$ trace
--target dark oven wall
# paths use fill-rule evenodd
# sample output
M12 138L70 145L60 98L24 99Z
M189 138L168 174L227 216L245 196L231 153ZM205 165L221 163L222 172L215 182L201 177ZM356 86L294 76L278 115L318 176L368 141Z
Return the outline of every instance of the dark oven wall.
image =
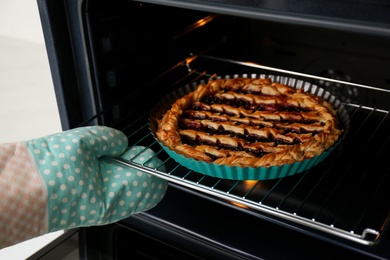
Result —
M111 109L111 112L107 112L102 119L105 123L116 122L131 110L149 108L154 104L164 95L170 92L178 79L186 78L189 70L185 60L191 59L191 55L208 54L247 59L250 55L250 41L244 40L249 29L247 20L231 17L224 17L217 14L178 9L128 1L107 2L103 1L96 4L92 2L87 8L87 27L90 37L91 56L94 60L93 74L101 110ZM213 68L213 73L222 73L225 68ZM182 84L186 84L189 79L184 79ZM206 63L202 70L208 70Z
M86 14L85 28L90 38L87 42L93 64L91 72L94 91L97 98L97 111L105 111L104 115L100 119L101 123L109 124L117 121L135 109L147 109L172 89L166 86L178 85L177 79L182 79L182 85L193 79L185 79L189 69L187 62L194 55L207 55L229 59L254 62L263 65L372 86L390 89L390 80L387 70L390 59L389 39L377 36L366 37L358 34L300 25L293 25L255 20L242 17L236 17L128 1L118 1L114 3L106 1L94 2L90 1L85 10ZM388 102L377 97L371 97L369 93L357 88L344 88L335 83L332 86L319 80L318 85L327 84L327 88L332 88L341 100L351 100L386 107ZM243 71L237 67L196 62L191 63L191 69L195 73L204 73L222 75L236 73L251 73L250 69Z

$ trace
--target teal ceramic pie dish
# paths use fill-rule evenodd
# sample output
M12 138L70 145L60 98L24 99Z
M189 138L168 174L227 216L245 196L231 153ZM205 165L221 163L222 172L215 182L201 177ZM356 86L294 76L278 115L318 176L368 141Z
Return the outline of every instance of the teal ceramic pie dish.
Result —
M261 74L250 75L250 78L270 78L274 81L297 88L304 88L305 91L321 97L333 105L338 114L339 119L344 132L337 142L329 149L325 151L321 154L312 158L290 164L285 164L280 166L260 167L251 167L229 166L213 163L209 163L189 158L170 149L161 143L155 135L158 127L158 121L177 99L196 89L199 84L205 84L205 82L201 82L188 85L173 92L161 100L152 110L150 114L149 121L150 129L154 137L171 158L181 165L189 169L202 174L218 178L234 180L267 180L281 178L301 173L315 166L325 160L340 144L347 133L349 126L349 116L343 104L332 94L317 86L307 82L297 79L286 77ZM232 76L225 76L222 78L247 77L247 75L234 75Z

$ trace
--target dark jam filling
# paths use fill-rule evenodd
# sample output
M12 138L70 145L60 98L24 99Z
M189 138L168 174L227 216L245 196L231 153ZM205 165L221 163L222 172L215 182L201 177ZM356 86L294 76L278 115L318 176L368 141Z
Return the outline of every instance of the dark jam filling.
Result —
M205 140L202 140L198 138L195 140L189 138L184 136L182 136L182 142L191 146L204 145L212 146L217 149L223 149L233 151L244 151L256 157L260 158L266 154L263 151L259 151L247 150L241 147L235 147L223 144L219 142L215 143L212 143ZM214 160L218 159L219 158L214 155L210 154L206 154L209 156Z
M179 123L179 128L182 129L187 129L196 130L201 132L205 132L214 135L212 134L224 135L232 137L236 137L244 140L248 143L261 142L274 142L277 144L285 144L292 145L300 143L300 139L297 139L292 142L286 141L288 140L277 139L271 136L267 138L247 133L246 130L244 134L240 134L230 131L225 130L222 126L217 129L212 128L207 126L203 126L202 124L198 122L184 123L180 122L182 123Z
M225 104L234 107L240 107L248 110L261 111L284 111L293 113L296 112L309 112L310 110L294 106L285 102L269 105L264 104L262 105L255 104L244 100L234 99L233 100L221 98L210 95L205 97L199 102L193 104L188 110L184 112L182 118L191 119L196 119L200 120L209 119L208 117L196 113L190 110L201 111L209 111L209 105L216 104ZM188 120L185 122L179 120L179 125L180 129L190 129L213 134L224 135L232 137L236 137L244 140L248 143L261 142L265 142L274 143L276 147L280 144L287 145L292 145L301 143L298 137L291 142L287 140L275 138L272 135L267 138L261 137L256 135L252 135L246 132L243 134L239 134L229 131L227 131L221 127L216 129L204 126L198 121L192 121ZM185 136L181 136L183 143L193 146L200 145L205 145L212 146L217 149L224 149L234 151L244 151L256 157L262 157L265 153L262 151L247 150L242 147L233 147L220 143L221 142L214 143L198 138L194 140ZM309 133L303 129L298 131L293 129L291 130L283 130L285 135L286 133L293 132L298 134ZM312 120L301 119L299 122L309 124L316 122ZM297 120L292 119L290 120L281 121L287 123L298 122ZM223 121L216 118L212 118L214 122ZM208 154L213 160L217 159L214 155ZM226 113L226 115L237 116L234 114ZM219 111L211 111L209 112L215 112L219 113ZM249 124L253 127L253 122ZM317 133L311 133L314 135Z
M199 120L204 120L208 119L213 121L216 122L226 122L227 120L228 119L220 117L218 116L219 112L216 116L210 116L210 117L204 114L194 112L194 110L187 110L183 112L183 114L181 118ZM293 123L300 122L298 123L308 124L312 124L318 122L314 120L310 120L303 118L299 119L301 120L292 120L294 119L288 120L282 120L277 122ZM249 120L248 124L244 124L247 126L261 126L270 127L270 124L259 123L255 123ZM298 133L306 133L303 129L299 131L291 130L291 132ZM236 121L235 124L240 124L242 123ZM321 126L325 125L321 122ZM241 117L244 118L244 116Z
M276 111L299 112L308 112L311 110L305 108L297 107L287 103L273 104L270 105L266 104L258 105L260 104L254 104L253 102L249 102L244 100L236 99L224 99L210 95L208 95L201 99L201 102L207 104L207 105L218 104L225 104L234 107L240 107L248 110L267 111ZM202 107L198 104L199 105L194 105L193 108L194 109L202 110Z

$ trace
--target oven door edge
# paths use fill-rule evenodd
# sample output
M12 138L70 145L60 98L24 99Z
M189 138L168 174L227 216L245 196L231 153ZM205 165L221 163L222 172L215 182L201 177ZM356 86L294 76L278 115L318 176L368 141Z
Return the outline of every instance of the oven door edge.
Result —
M96 94L93 88L93 80L90 68L89 51L84 36L85 32L84 7L86 1L82 0L73 1L41 0L37 1L48 58L60 116L63 130L67 130L76 127L95 116L97 112ZM91 124L96 124L96 121L90 120Z

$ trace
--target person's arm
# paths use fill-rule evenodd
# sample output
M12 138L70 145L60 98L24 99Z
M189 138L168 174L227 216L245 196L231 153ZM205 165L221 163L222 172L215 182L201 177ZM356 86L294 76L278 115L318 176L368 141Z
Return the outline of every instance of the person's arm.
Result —
M134 147L127 149L128 142L126 136L120 131L108 127L95 126L79 128L25 142L6 144L0 144L0 249L52 231L84 226L103 225L118 221L138 212L150 209L160 202L167 190L167 182L150 174L103 160L103 156L120 156L126 159L130 159L154 168L160 168L161 162L150 149L143 147Z

